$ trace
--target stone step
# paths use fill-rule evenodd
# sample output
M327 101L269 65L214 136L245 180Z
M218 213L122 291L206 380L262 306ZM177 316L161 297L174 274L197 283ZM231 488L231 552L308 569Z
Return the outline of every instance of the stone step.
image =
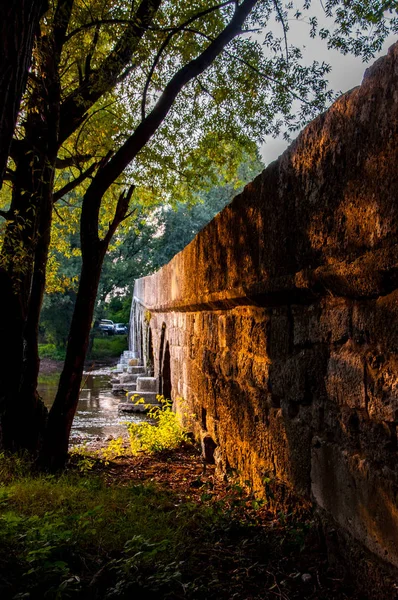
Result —
M137 379L137 393L144 392L151 392L158 393L159 386L157 378L153 377L143 376L139 376Z
M127 369L127 373L131 374L135 374L144 375L146 374L145 367L144 369L143 365L137 365L135 366L128 366Z
M130 359L137 358L139 358L139 355L137 351L133 351L125 350L122 355L123 356Z
M155 392L145 391L140 392L134 391L130 392L128 392L127 397L130 402L132 398L132 403L134 403L142 399L143 399L145 404L151 404L158 405L157 396L159 395Z
M139 366L140 364L140 359L138 358L130 358L132 359L128 359L128 366Z
M110 382L112 385L115 384L120 384L127 383L136 382L137 378L141 376L145 376L145 373L143 373L131 374L127 372L128 373L121 373L118 377L112 378Z
M139 377L144 376L145 376L145 373L137 373L129 375L132 377L132 381L135 381L136 382Z
M112 394L115 395L124 395L128 392L135 392L136 388L136 383L134 382L128 382L130 383L126 383L114 384L112 387Z
M119 376L119 382L122 383L136 382L137 378L138 376L139 378L140 374L136 374L124 373Z
M148 411L149 410L148 405L143 404L139 404L137 405L131 402L120 402L118 406L118 412L121 413L143 413Z

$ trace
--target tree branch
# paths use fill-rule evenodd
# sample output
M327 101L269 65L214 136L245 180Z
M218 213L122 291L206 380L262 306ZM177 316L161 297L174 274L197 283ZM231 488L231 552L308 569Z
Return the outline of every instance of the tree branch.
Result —
M112 222L109 224L109 228L106 234L101 243L107 248L118 226L121 222L127 218L127 213L132 195L135 189L135 185L133 183L128 189L123 191L119 196L115 212ZM133 214L136 209L129 213L129 215Z
M62 169L74 166L78 167L82 163L86 162L94 157L91 155L81 155L77 154L66 158L59 158L57 157L56 161L56 165L55 165L57 169Z
M65 40L66 32L69 25L71 15L73 7L74 0L59 0L55 11L53 32L54 46L56 64L59 64L62 50Z
M53 194L53 202L56 202L62 198L76 187L86 179L90 177L96 168L103 168L108 162L113 155L113 151L109 151L99 162L96 162L91 165L75 179L64 186L59 190Z
M279 2L279 0L273 0L276 12L281 23L283 30L284 39L286 56L286 62L288 66L289 64L288 42L287 36L287 32L288 28L285 22L282 9L281 8Z
M72 92L64 101L61 107L60 120L60 143L62 143L74 132L84 119L88 109L105 93L111 90L116 84L121 73L130 62L143 36L147 30L160 6L162 0L142 0L134 16L116 45L98 69L90 73L89 77L85 78L84 83Z
M130 19L98 19L85 24L77 28L69 33L65 38L65 42L68 42L71 38L85 30L95 27L99 27L102 25L130 25L134 23L134 21Z
M311 105L311 103L298 95L285 84L273 77L261 71L255 66L249 62L234 54L225 48L224 47L223 52L229 57L234 59L243 64L259 75L261 77L281 86L283 88L296 99L304 104ZM198 30L191 28L187 28L186 30L206 38L211 41L215 39ZM211 96L210 92L205 88L202 90ZM199 78L197 83L201 84L200 83Z
M69 182L59 190L53 194L53 202L55 203L68 193L70 192L86 179L91 176L97 167L99 163L94 163L73 180Z
M86 191L83 201L81 219L81 245L83 258L96 260L104 250L106 241L110 240L121 218L127 214L128 206L127 198L131 197L132 189L126 194L119 197L118 206L115 213L115 217L104 239L100 242L98 229L99 221L99 215L102 199L107 190L148 142L164 120L169 112L177 96L184 86L206 70L221 53L225 46L241 32L242 26L249 14L259 0L243 0L241 4L236 6L234 13L229 23L224 29L208 46L200 55L179 69L168 83L153 109L104 167L99 168L96 175Z
M54 210L57 216L60 220L60 221L64 222L65 220L60 214L55 206L54 205Z
M234 0L227 0L227 1L209 8L197 14L178 26L170 29L169 35L166 38L160 47L155 57L152 65L147 77L144 88L141 106L141 115L143 121L145 119L146 109L146 102L148 90L154 71L164 51L170 42L173 36L185 30L188 25L201 18L236 1Z
M150 139L164 120L171 108L175 99L184 86L206 70L210 65L221 53L229 42L240 33L243 24L258 0L243 0L242 4L237 6L230 22L224 29L197 58L193 59L187 64L179 69L166 86L162 94L153 109L116 153L105 168L99 169L92 183L87 191L89 197L93 191L98 200L98 192L101 197Z

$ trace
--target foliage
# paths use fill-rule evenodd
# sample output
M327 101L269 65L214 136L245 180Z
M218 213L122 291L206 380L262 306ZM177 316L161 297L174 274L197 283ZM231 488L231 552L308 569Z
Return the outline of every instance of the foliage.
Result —
M362 56L364 61L368 62L375 54L381 50L383 41L389 33L398 33L398 20L397 16L398 4L397 0L352 0L343 3L339 0L325 0L324 5L325 16L334 20L334 27L320 27L316 18L310 20L312 37L318 36L327 41L328 48L336 49L345 54L351 53L357 56ZM313 0L307 0L304 4L305 8L310 8ZM300 18L303 13L297 10L296 17Z
M117 438L109 441L107 445L103 448L102 448L100 453L101 457L104 461L108 462L115 459L120 457L126 454L126 450L125 443L122 437Z
M182 459L181 450L149 461L147 471L141 457L132 463L105 466L97 460L89 470L80 469L77 462L59 477L32 474L31 464L19 459L0 456L0 595L2 599L59 600L68 598L113 600L173 598L177 600L226 600L232 598L308 598L327 600L346 597L354 598L349 589L342 591L341 580L329 565L319 545L310 513L298 522L288 514L270 514L264 508L253 510L251 498L237 485L226 486L214 480L212 475L196 477L201 462L188 460L183 471L178 461ZM174 492L147 480L156 476L155 465L160 473L168 472ZM139 464L141 476L148 477L145 483L132 481L132 473ZM309 586L301 581L301 573L313 573L313 585Z
M109 302L98 307L98 312L101 311L106 314L106 318L111 320L115 323L123 323L128 324L130 319L131 303L131 297L127 296L123 297L119 295L111 298ZM128 272L125 272L124 278L126 284L129 277Z
M172 402L166 399L162 396L156 396L160 406L147 405L148 409L148 415L152 422L148 422L136 423L132 422L127 424L130 442L131 450L134 455L140 452L158 452L167 449L178 447L182 442L187 440L186 436L182 428L179 417L172 409ZM139 398L139 393L131 398L137 404L144 403L144 400Z
M17 480L3 488L0 506L0 563L2 567L0 578L0 592L3 597L20 597L26 593L31 598L66 598L78 592L83 584L86 589L90 580L82 581L81 576L85 571L91 580L97 570L109 562L109 554L132 545L137 536L146 536L151 545L160 546L164 556L166 550L175 547L180 534L178 530L173 531L173 517L159 508L171 505L168 496L159 492L153 493L150 487L138 486L118 487L110 491L95 475L88 475L84 469L81 476L66 475L57 480L45 477ZM153 570L155 556L142 546L142 558L136 557L138 566L142 561ZM9 573L5 577L5 565ZM108 569L114 568L112 561Z
M45 333L45 338L48 343L56 346L57 350L65 350L74 307L75 293L68 289L65 293L57 292L45 296L42 309L40 323L41 328Z
M54 360L58 360L61 361L65 359L65 349L59 348L54 344L39 344L38 349L40 358L46 358Z
M98 359L96 360L119 357L127 347L127 335L113 335L115 336L101 337L94 337L92 348L88 356L89 359ZM45 344L39 344L39 354L40 358L47 358L52 360L63 361L65 358L65 349L60 348L53 344L47 343Z
M93 346L91 351L88 358L95 359L99 359L111 357L119 357L127 347L127 335L113 335L115 336L99 337L95 337L93 341Z

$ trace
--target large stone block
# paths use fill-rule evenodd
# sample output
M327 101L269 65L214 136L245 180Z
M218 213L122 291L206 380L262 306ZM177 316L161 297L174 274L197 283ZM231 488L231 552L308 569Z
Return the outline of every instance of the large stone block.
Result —
M326 387L329 399L336 404L341 406L345 405L354 408L366 408L365 385L365 367L363 358L350 342L340 349L331 353L328 363L327 372Z
M136 389L138 394L142 392L150 392L159 393L159 383L157 378L153 377L146 377L138 376L136 384Z
M353 454L332 444L319 440L314 440L312 452L311 469L312 492L316 503L334 517L336 522L384 560L387 560L398 566L398 509L396 501L397 473L387 468L378 471L364 456Z

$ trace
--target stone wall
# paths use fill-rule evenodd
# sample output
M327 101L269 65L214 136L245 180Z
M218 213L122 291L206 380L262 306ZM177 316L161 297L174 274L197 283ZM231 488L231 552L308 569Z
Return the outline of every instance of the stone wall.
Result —
M136 282L134 297L134 343L153 365L161 390L177 399L181 396L195 417L194 432L217 445L214 455L220 472L231 470L252 483L257 493L264 494L275 481L281 489L311 501L345 532L387 562L398 567L398 470L397 457L398 389L398 44L366 72L362 85L339 98L328 111L309 124L290 148L261 174L180 253L159 272Z

